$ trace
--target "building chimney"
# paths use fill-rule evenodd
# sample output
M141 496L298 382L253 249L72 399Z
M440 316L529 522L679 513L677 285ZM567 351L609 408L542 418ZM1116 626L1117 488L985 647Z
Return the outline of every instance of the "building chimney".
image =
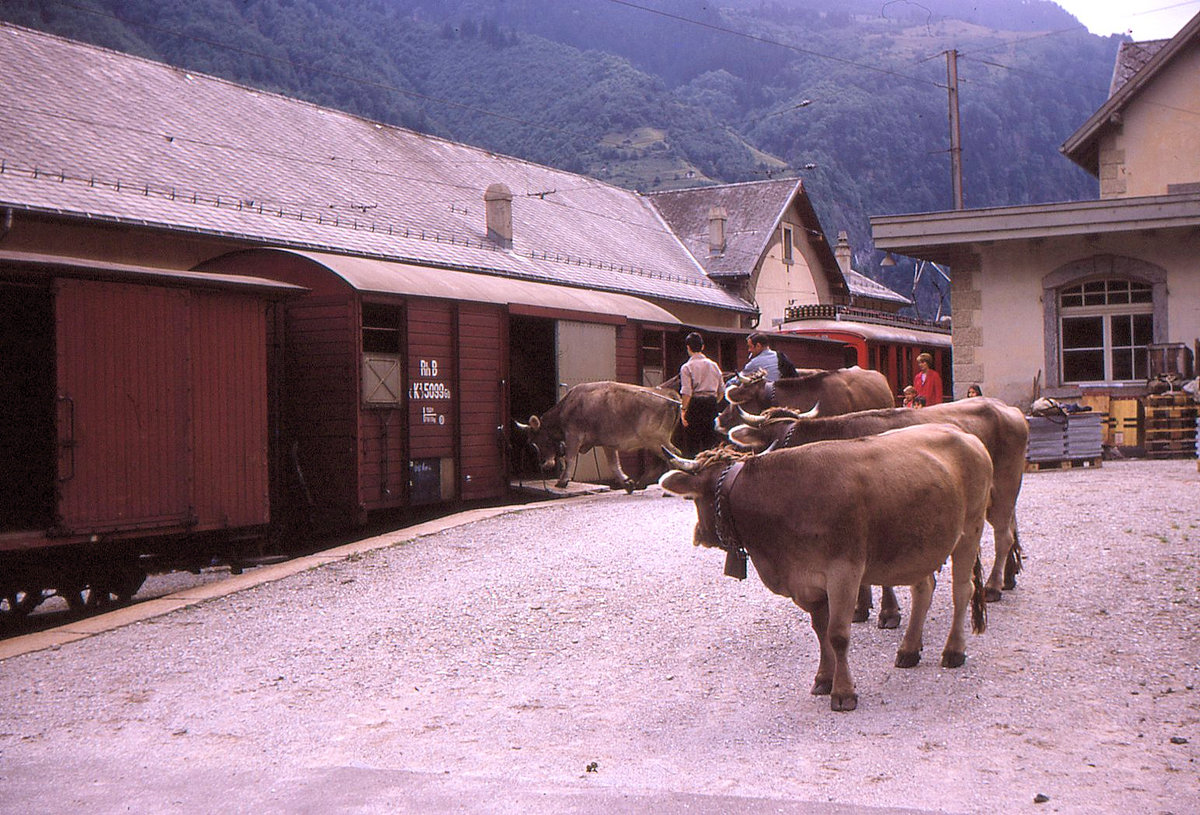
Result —
M846 231L839 231L836 245L834 251L836 260L843 274L851 271L852 251L848 239L848 235Z
M727 212L723 207L714 206L709 209L709 246L710 256L722 255L727 247L726 226L728 217Z
M505 184L497 183L489 186L486 191L484 197L486 212L487 238L503 248L511 248L513 244L512 204L513 196L511 191Z

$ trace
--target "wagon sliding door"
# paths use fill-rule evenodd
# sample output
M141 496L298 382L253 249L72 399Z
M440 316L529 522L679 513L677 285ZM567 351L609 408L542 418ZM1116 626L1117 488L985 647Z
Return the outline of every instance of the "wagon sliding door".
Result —
M59 280L56 293L57 427L60 531L64 534L177 526L189 521L188 376L188 302L181 290L75 280Z
M617 380L617 326L565 320L558 320L556 326L557 380L559 384L558 399L562 398L571 386L584 382ZM612 473L602 453L598 452L578 456L573 481L611 481Z

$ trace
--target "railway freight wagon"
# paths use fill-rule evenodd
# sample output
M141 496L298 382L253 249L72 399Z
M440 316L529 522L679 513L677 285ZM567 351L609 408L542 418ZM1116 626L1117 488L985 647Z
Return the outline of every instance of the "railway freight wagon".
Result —
M294 286L264 280L68 260L6 251L0 255L0 405L0 613L23 614L37 605L48 592L59 593L73 606L95 605L134 594L150 568L206 566L215 540L224 548L261 534L271 520L269 497L267 320L278 299L298 293Z
M639 382L639 345L648 337L678 329L678 320L659 307L631 296L385 260L307 251L256 249L224 255L203 265L204 270L271 278L303 287L307 293L284 304L271 331L281 373L280 448L284 462L273 491L277 505L305 514L317 525L340 529L363 524L374 511L506 497L513 460L512 418L545 411L576 382L606 379Z

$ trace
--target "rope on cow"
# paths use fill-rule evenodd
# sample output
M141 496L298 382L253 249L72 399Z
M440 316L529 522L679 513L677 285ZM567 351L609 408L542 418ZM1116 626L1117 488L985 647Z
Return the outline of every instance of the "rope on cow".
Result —
M727 444L723 444L718 447L701 451L697 454L694 460L701 469L717 464L729 464L754 458L755 454L749 451L741 450Z

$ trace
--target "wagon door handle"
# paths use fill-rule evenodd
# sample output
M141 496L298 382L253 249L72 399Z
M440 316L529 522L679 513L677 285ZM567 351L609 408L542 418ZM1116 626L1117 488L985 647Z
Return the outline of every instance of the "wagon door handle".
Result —
M63 459L63 452L66 451L70 469L65 472L60 468L58 479L62 483L75 478L75 449L76 445L75 436L75 404L72 396L60 395L56 398L60 407L59 414L60 418L59 433L60 463ZM66 410L61 410L64 405ZM65 428L66 434L62 433Z

